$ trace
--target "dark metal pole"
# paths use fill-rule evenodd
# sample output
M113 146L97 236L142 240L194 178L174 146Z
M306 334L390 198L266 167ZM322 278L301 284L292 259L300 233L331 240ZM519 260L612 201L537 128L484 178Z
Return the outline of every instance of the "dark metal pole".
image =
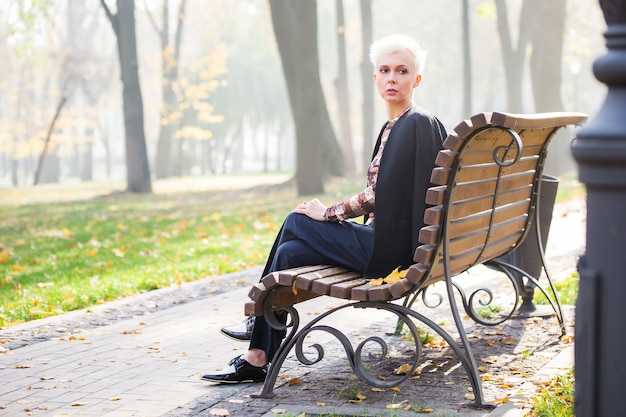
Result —
M587 233L586 252L579 264L580 279L579 294L576 307L575 392L575 416L580 417L606 417L623 415L624 407L622 401L626 395L626 321L624 308L626 303L626 0L599 0L608 26L605 36L608 52L596 60L593 67L596 78L607 85L608 89L605 101L597 115L580 131L572 146L572 152L579 165L579 179L587 186Z

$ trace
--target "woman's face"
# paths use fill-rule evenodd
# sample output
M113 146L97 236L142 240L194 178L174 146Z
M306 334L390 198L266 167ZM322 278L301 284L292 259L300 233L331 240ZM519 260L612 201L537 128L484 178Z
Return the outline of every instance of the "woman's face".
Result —
M378 59L374 77L380 96L390 105L406 105L412 101L413 89L418 86L421 80L421 75L416 74L413 58L409 51L401 51L382 55Z

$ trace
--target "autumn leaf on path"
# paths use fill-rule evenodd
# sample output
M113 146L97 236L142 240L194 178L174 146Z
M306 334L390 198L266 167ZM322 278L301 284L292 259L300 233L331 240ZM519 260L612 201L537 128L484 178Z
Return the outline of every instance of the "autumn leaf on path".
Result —
M367 398L365 395L361 394L357 394L355 397L355 398L349 400L350 403L360 403L367 399Z
M386 407L388 409L400 409L404 407L407 402L405 399L403 402L397 403L388 404Z
M394 374L399 375L403 375L408 373L411 371L412 365L408 364L403 364L394 370ZM413 372L413 375L418 375L420 374L420 370L416 368Z
M288 381L288 385L290 386L292 385L301 384L301 379L297 377L296 378L292 378L292 379Z

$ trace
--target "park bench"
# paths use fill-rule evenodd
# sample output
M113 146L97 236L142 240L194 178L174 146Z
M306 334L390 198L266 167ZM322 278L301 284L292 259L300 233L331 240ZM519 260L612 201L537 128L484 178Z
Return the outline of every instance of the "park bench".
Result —
M542 291L551 304L563 332L564 328L561 307L551 278L546 276L551 292L536 278L502 259L522 243L533 223L548 144L558 130L566 125L580 125L587 117L578 113L548 113L529 115L517 115L494 112L478 114L460 123L446 139L437 157L426 199L429 206L424 215L425 226L421 230L413 264L402 277L383 282L365 279L358 273L334 266L315 265L274 272L266 276L249 291L250 300L245 306L246 316L264 316L270 325L279 329L290 329L273 360L259 398L271 398L279 370L293 347L299 362L309 365L318 362L323 356L323 346L313 345L318 355L311 360L303 352L303 340L314 330L326 331L338 339L346 351L351 368L359 378L374 387L391 388L406 380L418 366L421 347L419 332L415 320L432 329L450 346L467 374L473 390L475 407L493 406L484 400L476 363L461 318L454 293L461 297L463 306L470 317L483 324L499 323L509 318L517 307L520 297L514 271L521 273ZM372 376L363 362L362 353L366 343L374 343L380 346L382 360L388 351L385 342L377 335L370 336L354 349L347 336L334 327L317 324L325 318L345 308L372 308L387 311L397 318L396 333L406 324L414 342L415 356L411 369L396 378L383 378ZM467 296L457 281L460 274L481 263L496 269L507 275L515 294L511 313L499 315L496 321L482 320L473 308L478 294L487 295L487 304L493 299L491 289L479 289ZM456 339L438 324L415 309L413 305L418 296L424 297L427 289L439 281L444 282L457 334ZM342 304L316 317L300 329L300 321L296 304L320 296L327 296L350 301ZM285 326L275 315L280 311L289 317ZM463 275L466 281L471 280L471 275Z

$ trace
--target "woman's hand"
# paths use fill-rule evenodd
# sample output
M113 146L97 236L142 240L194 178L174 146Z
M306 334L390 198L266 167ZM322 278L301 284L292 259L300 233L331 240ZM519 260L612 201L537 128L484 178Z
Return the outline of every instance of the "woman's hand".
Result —
M327 221L324 217L327 207L323 204L317 199L312 200L303 202L291 211L295 213L303 214L315 220L320 221Z

